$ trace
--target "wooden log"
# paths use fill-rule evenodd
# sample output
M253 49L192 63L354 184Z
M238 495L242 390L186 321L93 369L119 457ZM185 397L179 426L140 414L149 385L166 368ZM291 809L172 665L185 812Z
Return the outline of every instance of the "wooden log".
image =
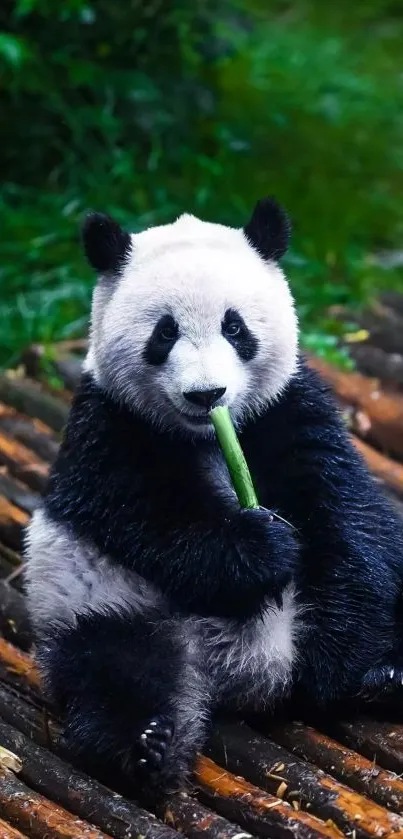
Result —
M82 360L76 357L71 356L67 357L61 358L55 360L54 365L56 374L58 375L63 383L66 390L73 392L77 389L80 383L82 372Z
M3 374L0 378L0 400L13 407L18 411L31 417L39 419L56 432L60 432L65 426L68 414L69 407L63 399L50 392L46 392L43 387L32 379L12 377Z
M0 839L27 839L27 835L22 833L18 830L7 823L2 819L0 819Z
M69 390L75 390L80 381L82 369L82 363L87 350L88 340L83 340L59 342L52 345L50 353L49 348L39 344L31 345L23 354L21 360L26 376L38 380L46 380L46 374L44 370L43 361L46 357L47 366L63 383L65 388Z
M394 308L379 300L376 300L365 310L360 313L360 323L370 334L370 339L371 344L380 348L389 353L403 353L403 318Z
M183 792L172 797L167 806L164 813L164 819L166 823L191 839L237 839L252 839L251 834L242 830L238 825L232 823L203 805L196 799Z
M19 422L27 423L27 428L31 429L32 434L35 432L39 434L43 434L46 436L56 440L57 437L50 427L44 423L39 419L31 417L19 412L13 407L0 401L0 424L4 423L8 421L11 423L16 422L17 426Z
M358 372L368 377L378 379L386 389L398 391L403 391L403 354L393 353L388 353L380 348L364 342L365 343L348 344L349 353L356 365Z
M168 839L160 823L140 808L115 793L111 793L102 785L45 750L49 748L63 756L63 746L60 737L60 726L53 716L22 696L14 689L0 682L0 742L12 751L22 754L23 764L21 776L30 786L78 814L81 818L91 818L101 829L111 832L118 839L130 835L130 831L156 839ZM250 834L242 832L240 828L210 810L186 793L179 793L171 797L167 806L160 814L164 821L192 839L247 839Z
M346 373L316 358L310 357L309 362L332 388L340 402L352 409L352 430L359 436L369 440L382 450L403 459L403 396L386 393L380 390L378 381L367 378L358 373Z
M378 720L374 721L363 717L353 722L335 722L332 726L332 733L339 739L349 747L359 751L370 760L375 761L382 767L400 775L403 773L403 725Z
M236 776L216 764L210 758L200 758L196 767L195 778L200 790L201 799L227 818L234 819L243 827L255 834L273 839L299 836L298 839L340 839L343 835L334 823L328 822L326 824L307 812L294 810L291 805Z
M20 578L22 571L22 562L17 568L9 562L7 558L3 554L0 545L0 579L1 583L10 582L14 588L21 593L21 585ZM25 596L24 598L24 608L26 612ZM0 607L1 609L1 602Z
M370 797L381 805L388 807L398 813L403 813L403 780L390 771L382 769L372 761L364 757L357 752L342 745L334 739L311 727L299 722L293 722L281 723L270 724L268 731L275 741L279 743L300 757L310 761L352 787L359 792Z
M362 795L353 791L326 773L309 763L295 757L287 749L255 732L246 725L223 724L215 727L207 748L207 754L234 773L245 778L275 795L279 795L279 790L283 790L282 798L291 802L296 802L300 808L306 809L325 820L331 820L343 831L355 831L356 837L387 837L398 830L403 836L403 818L390 812Z
M258 801L257 796L262 792L258 789L252 803L246 810L244 804L241 805L237 797L233 808L231 809L229 800L227 800L221 788L215 794L209 787L206 794L205 784L204 783L203 792L206 801L213 800L210 796L214 797L214 803L223 815L239 821L243 827L266 836L267 830L267 811L264 818L262 815L265 809L269 811L278 809L277 806L269 807L266 798L262 806L263 810L259 811ZM38 691L39 683L39 679L31 658L23 654L11 645L3 641L0 641L0 660L4 663L6 667L19 674L23 681ZM356 834L371 835L367 827L369 817L367 812L367 821L355 826ZM16 702L8 699L3 707L7 706L11 714L15 713ZM278 832L282 834L282 822L280 817L280 822L277 819L274 830L274 835ZM197 779L200 784L200 772L206 765L202 758L200 766L197 769ZM183 805L181 810L178 806L178 801L174 802L178 808L179 817L183 816ZM228 778L238 784L238 780L232 776L227 772ZM215 796L217 794L219 799L218 806ZM28 736L36 736L30 731ZM195 829L197 829L197 822L195 818ZM46 737L49 733L49 727L48 725ZM318 827L315 821L314 830ZM175 813L175 809L171 809L171 813ZM386 835L381 829L381 835ZM15 720L8 720L11 721L15 724ZM258 820L257 826L254 822ZM190 815L190 808L187 813ZM294 814L292 814L293 819L295 820ZM239 796L241 794L238 787ZM256 825L254 829L252 823ZM335 822L334 817L331 821Z
M63 388L59 386L55 387L49 383L49 382L46 376L42 381L37 382L40 386L43 393L55 398L65 404L69 409L72 399L73 395L71 391Z
M222 817L239 823L246 831L265 836L282 837L293 836L297 830L299 839L340 839L341 835L336 827L329 826L307 813L295 812L290 805L235 777L206 758L200 758L196 767L195 780L197 786L202 786L205 803L212 805ZM49 716L45 726L45 719L34 705L15 695L15 692L0 684L0 715L8 724L21 730L26 736L35 740L42 746L51 745L52 749L63 754L63 748L58 724ZM169 822L179 827L179 822L183 819L183 826L188 825L191 813L184 799L174 796L168 805L165 816ZM194 831L200 831L199 835L210 827L214 830L214 824L209 817L208 811L203 813L203 818L198 819L196 808L192 822Z
M8 562L13 568L18 568L21 564L21 558L20 554L0 542L0 561L3 565Z
M51 429L39 420L27 417L19 413L14 409L0 402L0 430L4 432L14 439L23 444L45 461L50 463L54 461L59 447L58 439Z
M379 298L379 302L390 309L394 310L397 314L403 317L403 293L397 291L391 290L387 290L380 293Z
M88 338L80 338L76 339L69 339L57 342L54 346L58 352L58 354L76 354L81 356L85 356L88 350L89 343Z
M17 644L22 650L28 650L31 645L31 630L28 618L26 604L24 595L15 589L7 582L0 580L0 631L6 640Z
M49 351L49 346L37 343L29 346L23 353L21 357L21 364L27 368L32 364L32 372L27 370L27 376L35 375L38 371L38 366L45 354L57 359L72 355L74 357L84 357L88 350L89 343L87 338L81 338L79 339L71 339L59 341L52 344Z
M110 839L107 835L95 827L73 815L63 808L30 789L9 770L0 767L0 808L3 817L10 821L13 826L27 832L32 839L84 839Z
M29 516L18 507L10 502L2 496L0 496L0 535L3 542L12 549L19 551L22 546L22 530L27 524L29 520Z
M81 819L93 822L100 829L111 834L117 839L126 839L130 836L146 836L150 839L174 839L175 833L171 828L158 821L156 817L99 784L35 743L23 734L0 720L0 741L3 746L21 757L22 767L19 777L32 789L67 809Z
M34 741L42 747L57 752L60 757L64 757L61 739L61 724L52 714L47 704L39 697L38 693L34 693L22 684L18 684L18 678L11 678L9 683L0 681L0 718L13 728L17 729L29 739ZM27 692L22 693L24 686Z
M195 775L196 783L202 787L202 794L206 803L213 806L225 817L238 822L249 831L262 835L268 835L268 822L276 822L270 836L283 835L282 828L283 820L287 823L287 832L291 826L296 830L295 820L302 815L310 816L313 821L314 836L318 835L316 831L322 824L319 820L307 813L289 811L285 802L273 805L273 796L265 795L257 788L237 778L229 772L216 767L206 758L200 758ZM14 694L11 699L5 685L0 685L0 716L10 724L19 728L28 736L45 745L52 743L52 748L58 748L59 727L50 716L45 726L45 718L40 715L37 707ZM3 641L0 645L0 661L15 674L39 697L40 684L38 674L31 658ZM356 816L364 815L363 820L358 819L355 828L357 835L373 835L367 825L372 825L371 812L378 818L380 808L383 818L385 811L369 801L368 807L357 811ZM175 798L169 809L168 818L183 818L184 803ZM347 820L352 814L351 804L357 803L352 792L348 791L351 797L347 801L339 800L338 806L348 805L344 812ZM382 818L376 835L383 836L387 835ZM330 798L335 788L334 784L327 792ZM304 822L302 833L298 836L309 835L304 832L307 826ZM398 830L400 836L400 828L395 824L391 832ZM245 800L249 802L246 807Z
M393 306L388 304L385 298L375 301L364 310L352 312L341 306L333 306L330 311L330 316L346 323L353 321L359 328L368 331L368 343L383 350L388 353L397 353L403 354L403 318L397 309L395 301Z
M8 468L4 466L0 468L0 496L4 496L9 501L27 513L31 515L39 505L40 499L38 495L34 493L25 485L20 481L10 476Z
M35 491L42 492L45 488L47 481L49 469L48 464L36 455L22 444L0 431L0 466L6 466L11 474L18 479L20 479L29 487Z
M40 691L41 685L41 681L38 669L32 656L20 650L11 643L0 637L0 664L7 670L21 678L28 687Z
M212 805L224 817L239 823L246 830L259 835L277 838L295 837L297 830L299 839L340 839L342 834L334 824L325 824L311 814L302 811L296 812L291 805L265 792L222 769L207 758L201 757L198 761L195 772L195 783L201 788L205 804ZM14 651L10 649L12 645L7 644L2 657L7 666L12 666L37 691L39 680L35 670L33 679L32 659L18 650ZM16 716L15 704L1 699L4 688L0 686L0 713L9 724L16 725ZM28 713L24 714L29 729L23 732L35 738L41 736L38 730L35 711L31 705L29 721ZM52 730L52 742L54 748L57 735L57 727ZM32 714L34 718L35 732L32 731ZM0 646L0 659L2 651L3 642Z
M371 472L384 484L394 492L401 498L403 498L403 465L402 465L382 454L354 435L353 440L355 446L365 461Z

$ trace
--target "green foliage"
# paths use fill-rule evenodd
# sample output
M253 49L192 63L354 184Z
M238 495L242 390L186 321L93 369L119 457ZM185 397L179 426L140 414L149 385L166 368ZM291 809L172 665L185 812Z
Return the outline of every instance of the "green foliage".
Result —
M340 359L336 344L341 327L326 314L332 304L358 305L382 286L403 287L402 271L383 269L376 258L377 251L401 247L403 232L403 87L401 83L403 19L388 0L371 0L364 4L324 4L317 0L270 0L226 0L218 6L210 0L128 0L123 5L109 0L65 0L57 5L50 0L4 0L0 12L0 112L1 170L0 363L11 363L25 344L34 340L49 341L82 334L86 328L93 280L80 252L78 230L83 213L90 207L108 211L132 229L166 221L185 210L213 220L239 225L246 220L257 197L274 193L288 208L295 224L293 248L285 263L297 297L305 345L330 359Z

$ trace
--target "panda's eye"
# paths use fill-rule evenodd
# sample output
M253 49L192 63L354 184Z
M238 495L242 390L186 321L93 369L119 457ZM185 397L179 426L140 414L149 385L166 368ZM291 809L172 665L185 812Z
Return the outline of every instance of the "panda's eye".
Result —
M174 319L170 316L164 316L161 320L158 326L157 331L158 339L164 342L171 343L177 340L178 334L178 326Z
M233 321L226 324L225 323L224 330L226 335L230 337L236 337L240 334L241 330L241 326L239 322L235 321Z
M166 314L160 317L153 330L143 350L143 357L147 363L155 366L159 366L165 363L179 336L179 325L171 315Z
M258 350L258 343L257 339L250 330L239 312L234 307L226 310L222 324L222 335L231 345L242 361L247 362L252 360L255 356Z
M177 334L177 330L173 327L167 326L163 328L162 328L159 333L159 337L163 340L169 342L175 340Z

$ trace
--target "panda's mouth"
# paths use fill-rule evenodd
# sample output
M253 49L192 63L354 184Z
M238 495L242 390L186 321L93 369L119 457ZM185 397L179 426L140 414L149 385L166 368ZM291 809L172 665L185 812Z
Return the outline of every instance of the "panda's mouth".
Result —
M210 422L209 417L207 413L203 415L197 415L181 412L181 415L188 423L199 426L208 424Z
M211 426L211 423L208 411L197 413L193 413L183 410L183 408L171 402L171 406L174 410L177 417L178 421L189 428L197 428L204 429Z
M201 428L211 425L208 412L203 413L199 414L195 414L181 410L176 409L177 414L183 424L185 424L190 427L196 427Z

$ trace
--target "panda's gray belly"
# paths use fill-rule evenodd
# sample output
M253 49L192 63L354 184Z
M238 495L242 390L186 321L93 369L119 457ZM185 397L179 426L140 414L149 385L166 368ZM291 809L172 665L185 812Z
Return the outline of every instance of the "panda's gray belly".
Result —
M296 655L296 638L302 627L296 603L294 586L290 585L284 592L282 610L273 603L269 604L262 618L254 619L242 625L226 619L190 618L184 621L183 631L188 640L189 654L196 664L202 662L210 682L212 692L219 703L235 708L248 706L256 708L263 708L289 688Z
M46 625L51 632L53 626L75 627L78 615L112 613L123 616L133 610L136 614L144 614L162 604L162 598L156 589L137 574L118 565L106 556L102 556L94 546L75 537L65 525L52 520L43 509L35 512L28 529L26 555L25 580L31 617L34 628L42 630Z

